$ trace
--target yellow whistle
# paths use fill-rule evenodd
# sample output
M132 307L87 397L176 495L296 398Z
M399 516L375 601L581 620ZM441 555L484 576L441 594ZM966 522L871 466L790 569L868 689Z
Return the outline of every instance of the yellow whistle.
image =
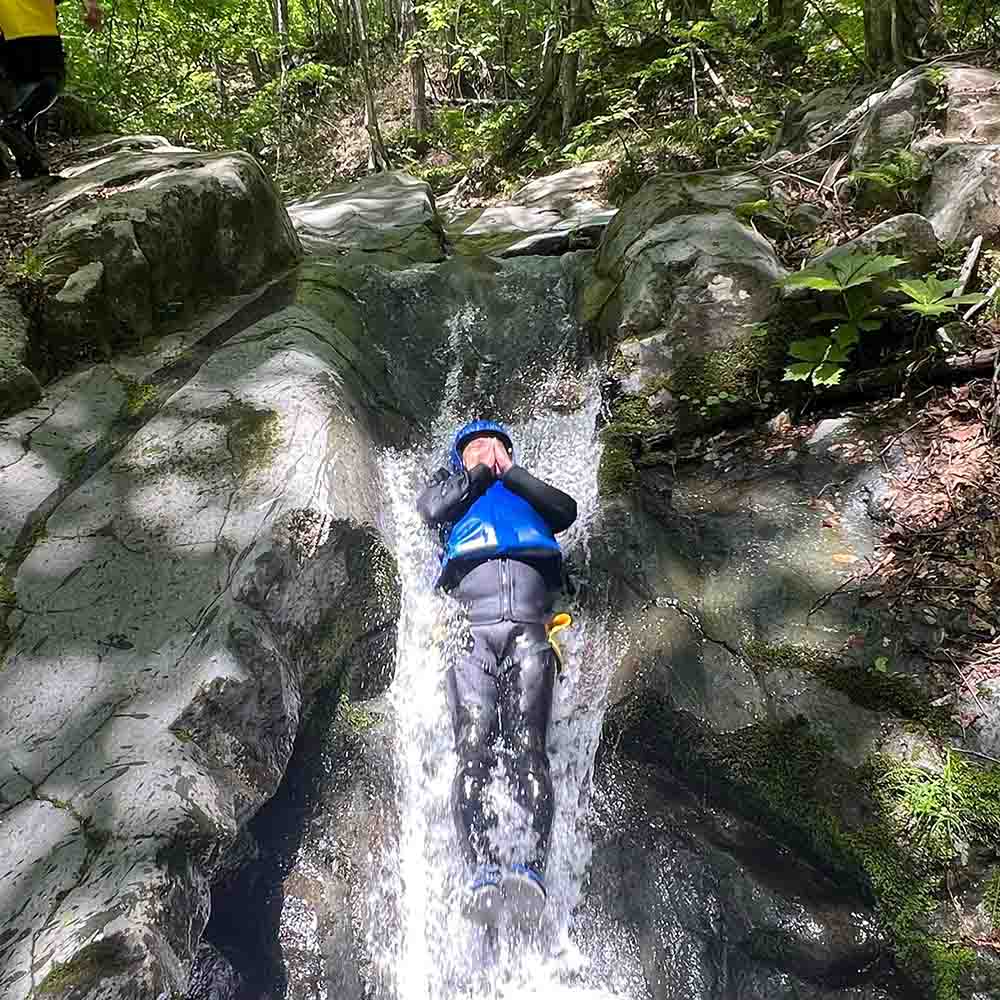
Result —
M546 625L547 638L557 657L558 664L561 670L563 664L563 656L561 648L556 637L560 632L572 625L572 618L570 614L563 612L554 615Z

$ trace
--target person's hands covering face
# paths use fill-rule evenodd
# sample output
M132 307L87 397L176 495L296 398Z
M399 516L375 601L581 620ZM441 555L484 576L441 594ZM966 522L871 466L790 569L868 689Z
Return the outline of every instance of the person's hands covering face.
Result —
M480 437L473 440L464 449L462 455L463 463L469 471L479 464L484 464L491 468L497 477L502 476L511 466L511 460L502 441L494 437Z

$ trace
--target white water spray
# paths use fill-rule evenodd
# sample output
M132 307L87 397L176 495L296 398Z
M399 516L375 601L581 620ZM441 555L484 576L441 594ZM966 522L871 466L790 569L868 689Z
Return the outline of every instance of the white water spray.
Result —
M546 876L548 899L542 925L529 943L502 929L495 943L462 916L459 900L469 877L451 810L450 793L456 762L443 674L462 629L459 608L432 589L439 564L435 538L421 523L415 509L416 496L447 453L454 428L480 414L457 412L458 364L462 349L481 320L472 307L452 318L448 337L454 365L429 443L423 453L386 453L383 465L388 523L383 526L396 554L402 586L396 674L390 695L395 709L400 828L397 856L380 859L381 884L373 887L369 906L368 949L375 967L374 986L380 1000L454 1000L467 997L524 998L612 998L614 993L592 979L586 959L574 943L572 919L590 858L587 818L593 762L614 658L605 617L578 614L563 644L566 662L555 695L548 741L556 806ZM589 533L596 509L599 450L594 427L600 400L595 375L555 370L539 384L529 419L509 422L519 463L577 499L578 522L559 538L569 559L586 572ZM493 794L508 795L498 781Z

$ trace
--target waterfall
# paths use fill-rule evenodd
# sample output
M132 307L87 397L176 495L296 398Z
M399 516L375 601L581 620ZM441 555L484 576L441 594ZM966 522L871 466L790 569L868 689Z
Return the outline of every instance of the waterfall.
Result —
M605 612L569 606L575 621L564 642L565 665L555 691L549 746L555 793L555 813L546 878L548 899L541 927L527 941L503 927L495 939L462 917L459 901L468 877L450 805L451 784L456 764L444 679L447 662L462 629L458 607L432 589L438 566L437 542L416 515L415 499L430 475L446 458L454 428L481 415L459 404L459 365L464 343L478 324L474 308L453 315L448 328L452 367L441 406L425 447L405 452L388 451L381 457L387 509L383 531L394 549L403 588L395 680L390 691L396 722L396 786L399 790L400 830L396 857L381 858L369 898L368 949L375 965L376 995L387 1000L450 1000L462 997L610 997L614 994L588 978L588 964L572 934L572 914L580 896L591 851L587 828L592 765L599 737L605 697L614 662ZM573 372L557 365L538 382L534 407L526 419L508 416L517 462L577 499L578 521L559 539L569 560L585 578L588 559L588 537L596 510L599 449L595 428L600 400L595 371ZM513 838L525 824L499 776L492 790L504 833Z

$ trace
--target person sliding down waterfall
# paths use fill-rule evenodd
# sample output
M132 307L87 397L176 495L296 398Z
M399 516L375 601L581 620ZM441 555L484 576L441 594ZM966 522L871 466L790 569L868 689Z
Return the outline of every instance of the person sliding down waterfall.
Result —
M553 811L553 793L546 742L558 660L545 631L555 593L561 586L562 554L554 535L572 526L577 512L574 499L514 464L512 442L506 430L495 422L480 420L465 425L455 436L448 469L439 469L416 503L424 522L441 530L444 547L441 572L436 584L460 601L470 622L463 649L447 672L447 687L453 719L458 766L453 785L453 806L467 858L475 871L464 903L467 916L480 923L495 924L503 905L515 922L534 923L540 918L546 899L544 875ZM527 812L535 838L534 849L503 870L492 835L497 820L484 800L498 756L505 761L513 798Z

